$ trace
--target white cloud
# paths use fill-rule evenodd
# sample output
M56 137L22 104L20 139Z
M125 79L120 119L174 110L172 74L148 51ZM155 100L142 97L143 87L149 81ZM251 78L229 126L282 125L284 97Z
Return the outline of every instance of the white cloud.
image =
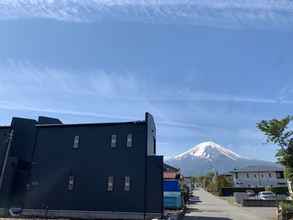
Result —
M17 99L25 101L31 101L34 97L46 99L65 99L69 97L71 99L80 99L84 98L102 101L117 101L131 103L140 103L140 106L145 107L154 111L164 120L169 121L170 117L167 117L162 109L157 107L155 103L174 102L187 102L191 103L195 102L208 101L213 102L271 104L280 104L289 105L293 104L293 100L284 98L283 96L272 98L241 96L230 94L211 93L210 91L194 91L182 90L176 86L176 82L169 84L167 88L160 86L155 78L152 78L153 81L148 81L130 72L119 72L119 74L102 70L88 70L81 73L70 70L60 69L34 65L28 62L18 62L11 60L7 62L0 63L0 100L12 100ZM195 125L187 125L191 128Z
M99 21L104 19L108 20L112 20L157 23L183 23L202 26L206 26L230 28L279 28L281 27L292 28L293 20L293 2L289 0L198 0L79 0L81 1L73 0L0 0L0 16L2 19L23 18L49 18L68 21L79 22L84 22Z

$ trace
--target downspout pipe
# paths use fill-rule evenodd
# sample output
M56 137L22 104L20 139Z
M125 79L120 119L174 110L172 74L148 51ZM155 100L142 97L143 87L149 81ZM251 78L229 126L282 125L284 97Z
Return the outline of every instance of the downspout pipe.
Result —
M5 156L3 164L1 171L0 180L0 190L2 190L3 183L4 179L5 172L8 160L11 147L12 143L12 141L14 134L14 129L11 129L9 136L9 139L7 149L5 153Z

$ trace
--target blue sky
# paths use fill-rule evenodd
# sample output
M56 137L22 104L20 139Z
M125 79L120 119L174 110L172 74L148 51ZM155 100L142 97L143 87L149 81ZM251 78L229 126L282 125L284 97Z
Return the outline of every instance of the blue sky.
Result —
M264 144L265 138L256 128L256 121L293 114L293 2L285 0L278 1L258 0L230 1L226 0L188 1L169 0L163 1L90 0L77 2L73 0L48 0L40 1L16 0L2 1L0 11L0 124L9 124L12 116L31 117L42 115L57 117L67 123L142 120L145 112L149 111L156 117L159 153L168 156L176 155L203 141L212 140L244 156L269 160L274 160L275 147Z

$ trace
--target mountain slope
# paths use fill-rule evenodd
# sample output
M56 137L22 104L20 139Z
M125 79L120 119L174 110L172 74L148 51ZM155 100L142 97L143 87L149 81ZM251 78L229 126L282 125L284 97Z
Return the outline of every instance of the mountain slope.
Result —
M214 172L223 173L231 171L236 168L239 168L250 165L262 165L277 166L275 163L266 161L248 159L240 156L232 151L217 144L213 142L204 142L179 155L167 160L166 162L171 165L180 168L182 172L185 176L204 175L209 172Z

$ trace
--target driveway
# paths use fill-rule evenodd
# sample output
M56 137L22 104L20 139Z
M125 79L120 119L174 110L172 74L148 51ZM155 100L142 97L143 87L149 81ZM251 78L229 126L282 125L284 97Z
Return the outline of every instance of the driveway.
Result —
M184 220L276 220L275 216L276 210L275 208L251 207L240 207L231 204L226 201L215 196L201 189L197 189L194 193L196 197L196 201L191 205L189 205L189 209L184 218Z

